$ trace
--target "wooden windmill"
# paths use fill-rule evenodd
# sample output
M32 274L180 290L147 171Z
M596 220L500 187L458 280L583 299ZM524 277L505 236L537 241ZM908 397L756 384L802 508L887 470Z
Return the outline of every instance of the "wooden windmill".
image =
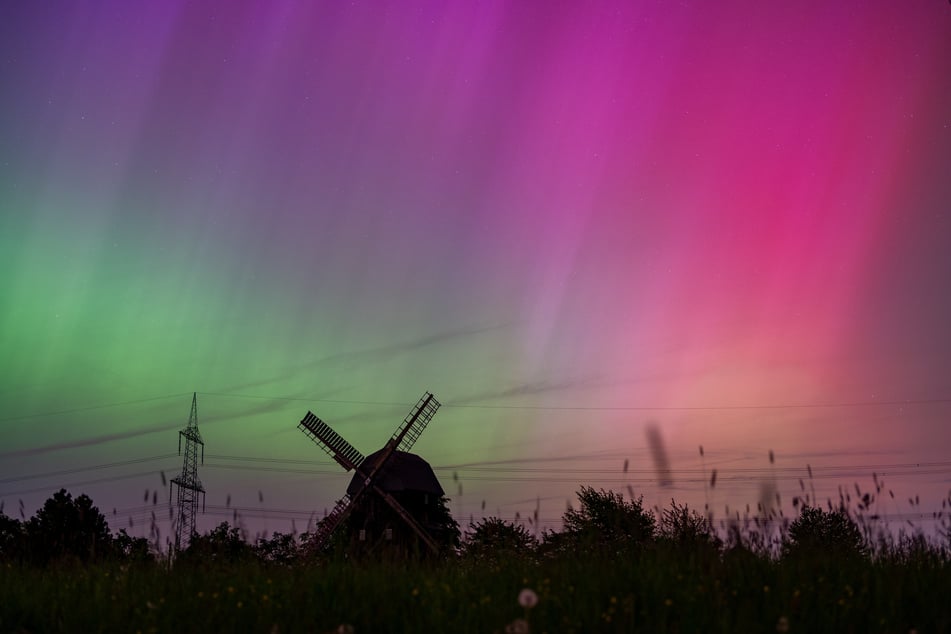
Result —
M399 426L383 448L367 458L309 410L297 426L347 471L352 470L356 472L348 490L331 511L318 525L313 540L314 548L323 549L335 531L367 496L374 496L386 503L412 530L429 549L438 553L439 546L426 530L404 507L388 489L387 482L394 480L394 472L401 465L422 463L432 473L428 465L418 457L408 453L435 414L441 404L427 391ZM436 481L440 496L442 491Z

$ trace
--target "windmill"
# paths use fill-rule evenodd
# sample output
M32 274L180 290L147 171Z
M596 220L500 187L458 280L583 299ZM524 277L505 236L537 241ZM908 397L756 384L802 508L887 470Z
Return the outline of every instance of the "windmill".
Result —
M360 504L370 498L381 500L395 512L431 551L438 552L439 546L427 531L393 495L394 485L407 480L420 480L420 470L424 466L422 478L426 478L425 469L435 485L435 493L441 497L442 490L425 461L409 452L441 405L430 392L426 392L401 423L382 449L368 456L364 456L311 411L299 422L299 428L348 472L354 470L355 474L346 492L333 509L318 525L313 540L314 547L319 550L324 548L335 531Z

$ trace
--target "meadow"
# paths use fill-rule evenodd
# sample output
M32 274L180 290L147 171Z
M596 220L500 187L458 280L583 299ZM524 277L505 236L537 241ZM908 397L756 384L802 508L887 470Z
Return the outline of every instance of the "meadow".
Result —
M435 559L311 559L283 565L246 557L238 561L180 562L170 566L160 560L135 562L59 563L43 566L6 562L0 570L0 631L10 632L540 632L951 632L951 561L947 547L913 536L860 555L828 545L824 550L777 555L748 543L679 542L662 538L636 543L601 542L588 549L578 545L555 552L503 552Z

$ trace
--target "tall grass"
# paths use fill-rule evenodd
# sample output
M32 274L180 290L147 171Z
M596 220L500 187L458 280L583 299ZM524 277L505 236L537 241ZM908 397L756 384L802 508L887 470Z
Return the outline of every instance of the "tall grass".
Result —
M790 632L951 632L951 562L946 551L916 540L894 545L874 557L840 558L832 551L826 556L779 559L739 546L725 550L660 541L645 549L590 554L578 553L540 560L529 556L508 558L503 564L458 559L436 562L330 563L280 567L255 562L208 567L150 565L34 568L5 565L0 571L0 632L157 632L224 631L247 632L333 632L345 624L358 632L501 632L517 618L526 618L532 632L773 632L787 624ZM517 604L521 589L532 588L539 598L531 611Z

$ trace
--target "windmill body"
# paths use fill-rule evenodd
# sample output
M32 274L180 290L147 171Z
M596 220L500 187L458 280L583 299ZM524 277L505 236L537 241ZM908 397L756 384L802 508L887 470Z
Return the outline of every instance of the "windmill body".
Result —
M409 492L440 498L445 493L429 463L416 454L399 451L395 451L384 467L381 468L377 476L377 482L378 486L389 493L394 494ZM362 483L360 475L355 473L347 489L347 493L352 496L356 494ZM383 449L365 457L364 465L375 465L382 459Z
M377 474L376 486L397 501L435 541L441 541L443 527L441 511L444 491L429 463L416 454L396 450ZM369 542L368 547L380 541L389 541L408 545L414 541L415 533L399 516L380 495L366 495L350 517L349 525L359 541ZM354 474L346 492L351 498L357 494L364 482L361 474ZM363 465L375 465L383 456L383 449L367 456Z

